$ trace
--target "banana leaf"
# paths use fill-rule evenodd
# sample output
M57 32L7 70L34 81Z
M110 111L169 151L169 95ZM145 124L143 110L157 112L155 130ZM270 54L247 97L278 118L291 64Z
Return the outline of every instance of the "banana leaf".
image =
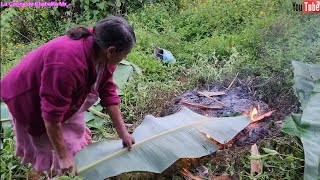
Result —
M4 102L1 101L1 119L8 119L10 114L9 110L7 106Z
M126 149L122 149L122 140L103 141L91 144L76 154L74 159L80 171L80 175L85 179L100 180L126 172L137 171L144 171L160 173L180 158L197 158L215 152L218 148L207 135L222 144L227 142L234 138L238 133L250 124L250 118L245 116L214 118L200 115L184 107L181 111L169 116L157 118L151 115L146 116L141 125L137 127L133 133L136 143L133 147L130 152Z
M93 113L86 111L85 114L85 119L87 127L91 129L98 129L104 127L102 126L105 120L102 118L93 114Z
M124 90L125 86L129 80L133 77L133 74L134 70L139 74L143 73L142 72L140 68L136 65L130 62L123 60L118 64L113 76L114 77L114 81L117 86L117 93L118 95L122 95L122 91Z
M302 105L303 113L301 114L295 114L290 116L286 119L282 129L284 132L300 137L303 145L305 157L305 161L304 178L306 180L316 179L320 179L320 64L312 65L294 61L292 62L294 69L294 88L296 91Z
M1 120L0 125L1 123L1 128L2 138L6 138L10 137L12 130L11 122L9 120L10 114L9 110L7 106L4 102L1 101Z
M302 109L304 109L308 102L312 93L316 92L320 92L320 84L315 82L320 80L320 64L315 64L311 65L296 61L292 61L292 65L294 69L294 87L293 87L301 103L302 107Z

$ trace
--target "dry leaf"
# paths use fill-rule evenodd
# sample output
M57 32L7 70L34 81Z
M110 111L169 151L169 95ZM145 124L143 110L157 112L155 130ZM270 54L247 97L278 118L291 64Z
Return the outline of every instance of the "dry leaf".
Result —
M214 92L200 92L199 90L198 94L201 96L210 96L208 97L214 96L218 96L223 95L226 93L224 91Z
M201 165L195 169L198 171L198 172L200 176L207 176L208 174L208 168L204 167L206 166Z
M189 171L186 169L184 168L181 170L179 171L185 176L183 177L187 180L203 180L201 177L195 176Z
M185 101L180 101L180 103L181 105L186 106L197 108L204 109L204 110L211 109L221 109L224 107L222 106L217 105L213 106L207 106L193 103L183 102Z
M251 172L253 172L260 173L261 171L261 161L259 160L251 160ZM251 146L251 154L252 156L259 155L260 155L256 144L255 144Z

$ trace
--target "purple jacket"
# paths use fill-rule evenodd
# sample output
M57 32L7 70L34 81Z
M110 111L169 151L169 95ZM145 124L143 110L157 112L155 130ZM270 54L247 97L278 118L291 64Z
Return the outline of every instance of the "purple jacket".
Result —
M97 74L95 67L93 44L93 37L91 36L77 40L73 40L66 36L62 36L52 40L29 53L13 68L7 74L1 81L1 98L7 105L14 118L25 125L31 135L37 136L45 132L44 121L42 120L63 122L72 116L80 107L90 91L92 86L96 79ZM113 76L116 66L110 65L106 65L98 92L101 100L101 106L106 107L112 105L116 105L120 103L120 99L116 92L116 86L113 80Z

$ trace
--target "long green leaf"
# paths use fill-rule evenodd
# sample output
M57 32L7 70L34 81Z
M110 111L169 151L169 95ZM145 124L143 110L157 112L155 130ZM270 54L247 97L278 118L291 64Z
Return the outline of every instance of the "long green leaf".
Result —
M303 115L293 115L285 120L282 130L290 134L300 137L304 148L305 160L304 180L320 179L320 64L312 65L294 61L292 62L294 69L294 88L296 91L302 105L303 111Z
M303 110L304 109L309 100L312 93L316 91L316 92L320 92L320 87L319 83L315 84L320 78L320 64L316 64L312 65L296 61L292 61L292 65L294 68L294 88L299 99L302 105Z
M12 131L12 126L10 120L10 114L9 110L7 106L4 102L1 101L1 121L0 123L2 130L3 128L3 132L2 136L6 138L9 137L10 137L10 135Z
M9 118L10 113L8 108L6 104L5 103L1 101L1 119L5 119Z
M143 73L142 72L140 68L136 65L130 62L123 60L118 64L113 76L114 78L114 82L116 83L117 87L117 91L118 95L122 95L122 91L124 90L125 86L129 80L133 77L133 74L134 70L139 74Z
M250 123L249 116L244 116L217 118L210 118L198 114L184 107L181 111L169 116L156 118L150 115L146 116L141 125L137 127L133 134L136 140L136 143L130 152L122 147L122 141L118 140L104 142L100 142L92 144L80 151L75 157L75 161L80 171L80 175L87 179L98 180L117 175L124 172L137 171L146 171L160 173L180 158L194 158L204 156L216 151L219 148L209 139L203 133L207 134L220 143L225 143L229 141Z

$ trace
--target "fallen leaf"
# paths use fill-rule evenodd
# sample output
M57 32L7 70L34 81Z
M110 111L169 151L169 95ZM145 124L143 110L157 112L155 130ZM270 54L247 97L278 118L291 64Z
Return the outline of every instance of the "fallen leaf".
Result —
M196 108L205 109L203 110L212 109L221 109L224 107L222 106L217 105L213 106L207 106L193 103L183 102L185 101L180 101L180 105L192 107Z
M251 160L251 172L253 172L260 173L261 171L261 161L259 160ZM251 156L253 156L260 155L256 144L255 144L251 146Z
M266 117L272 116L270 115L274 112L276 111L270 111L264 114L260 115L257 116L257 115L253 117L253 120L254 122L257 121L264 119Z
M181 170L179 171L185 176L183 177L187 180L203 180L201 177L195 176L189 171L186 169L184 168Z
M218 96L223 95L226 93L224 91L214 92L200 92L199 90L198 94L201 96L210 96L208 97L214 96Z
M200 176L207 176L208 174L208 168L204 167L206 166L201 165L195 169L198 171L198 172Z

